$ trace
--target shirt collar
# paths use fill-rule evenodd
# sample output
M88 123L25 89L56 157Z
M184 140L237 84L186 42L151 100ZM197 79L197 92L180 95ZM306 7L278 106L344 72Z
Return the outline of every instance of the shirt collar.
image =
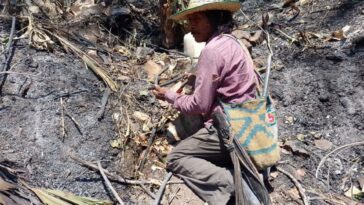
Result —
M210 41L212 41L212 39L220 35L221 34L217 31L216 30L206 42L207 45Z

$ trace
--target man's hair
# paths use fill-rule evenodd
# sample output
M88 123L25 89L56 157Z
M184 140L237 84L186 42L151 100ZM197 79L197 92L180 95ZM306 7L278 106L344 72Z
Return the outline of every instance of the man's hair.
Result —
M235 23L233 19L232 14L230 11L216 10L209 10L204 12L210 22L214 28L214 29L220 33L231 33L235 25Z

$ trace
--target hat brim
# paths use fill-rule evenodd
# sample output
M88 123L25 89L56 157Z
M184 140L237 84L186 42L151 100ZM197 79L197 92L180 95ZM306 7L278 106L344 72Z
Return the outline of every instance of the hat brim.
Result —
M188 17L186 16L197 12L198 12L210 10L224 10L234 12L240 9L240 3L235 1L231 2L218 2L205 4L200 6L189 9L184 10L175 14L170 16L170 19L177 21L180 20L184 20Z

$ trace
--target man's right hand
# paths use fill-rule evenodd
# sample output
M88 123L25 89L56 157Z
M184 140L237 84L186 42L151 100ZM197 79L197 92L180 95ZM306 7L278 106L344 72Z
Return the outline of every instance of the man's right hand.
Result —
M164 100L165 100L165 95L167 91L167 89L165 88L163 88L157 85L155 85L153 90L152 91L154 95L155 95L157 99Z

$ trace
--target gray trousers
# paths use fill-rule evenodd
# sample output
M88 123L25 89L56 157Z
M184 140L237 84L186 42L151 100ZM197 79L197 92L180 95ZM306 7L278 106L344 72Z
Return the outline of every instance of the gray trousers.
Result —
M218 137L216 130L213 127L210 129L203 128L193 135L181 141L172 151L167 158L167 169L183 179L187 186L197 195L210 205L225 205L234 194L234 187L233 174L231 169L228 169L228 167L232 168L231 160L228 152L226 152ZM260 204L258 200L247 185L245 181L243 181L243 189L249 197L250 204Z

